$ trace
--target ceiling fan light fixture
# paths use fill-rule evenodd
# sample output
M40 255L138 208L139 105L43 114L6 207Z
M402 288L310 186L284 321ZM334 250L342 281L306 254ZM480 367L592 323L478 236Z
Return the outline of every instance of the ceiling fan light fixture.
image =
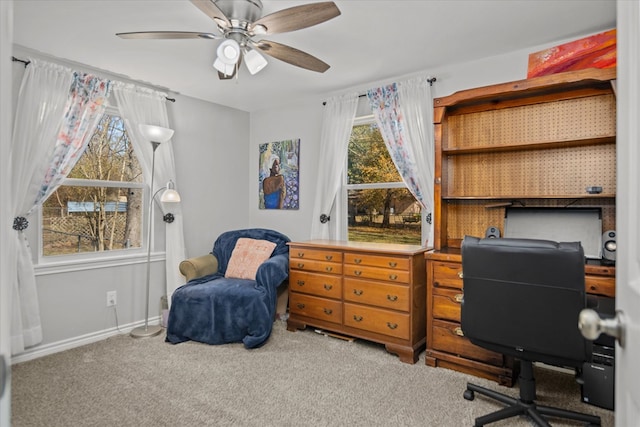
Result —
M233 75L236 65L234 64L228 64L224 63L219 57L213 62L213 67L224 75L229 76Z
M254 75L260 71L268 65L268 61L261 54L255 50L250 50L244 54L244 61L250 73Z
M239 44L235 40L231 39L226 39L218 46L217 51L217 60L219 60L225 64L230 65L235 65L238 61L241 53Z

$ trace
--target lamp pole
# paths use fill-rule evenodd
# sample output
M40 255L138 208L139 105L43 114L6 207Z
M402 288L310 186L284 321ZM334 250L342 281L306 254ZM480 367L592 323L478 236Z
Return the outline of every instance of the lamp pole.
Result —
M160 143L155 141L151 141L153 149L151 175L150 192L151 196L149 200L148 228L147 241L148 248L147 252L146 283L146 296L145 300L146 304L145 315L145 325L135 328L131 332L131 336L135 338L150 337L155 336L161 333L162 329L161 325L155 325L149 326L148 322L149 314L150 277L151 249L151 245L153 210L154 206L153 205L155 197L164 187L152 194L153 191L155 167L155 152Z

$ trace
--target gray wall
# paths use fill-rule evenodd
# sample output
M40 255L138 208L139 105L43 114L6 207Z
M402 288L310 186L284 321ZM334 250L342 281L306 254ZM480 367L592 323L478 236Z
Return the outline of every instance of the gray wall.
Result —
M170 122L176 131L173 139L177 172L177 187L181 194L187 256L195 256L209 252L216 237L225 230L249 227L264 227L277 229L295 240L308 239L314 202L322 111L322 99L306 99L295 105L256 112L251 114L180 95L174 95L177 102L168 104ZM136 259L131 264L49 274L43 270L37 277L44 336L44 343L30 351L33 356L104 337L107 333L114 333L115 312L105 304L107 290L118 290L117 314L120 326L144 319L144 260ZM300 137L300 210L284 211L258 210L258 145L263 143ZM554 43L477 61L444 66L424 72L438 78L432 90L435 97L449 95L460 90L526 78L528 54L565 41L561 40ZM152 266L151 302L157 301L164 292L164 260L159 256ZM362 91L390 81L364 82L360 87L344 89ZM19 88L19 79L14 77L14 97ZM157 313L157 306L152 305L152 315ZM14 65L13 70L22 66Z

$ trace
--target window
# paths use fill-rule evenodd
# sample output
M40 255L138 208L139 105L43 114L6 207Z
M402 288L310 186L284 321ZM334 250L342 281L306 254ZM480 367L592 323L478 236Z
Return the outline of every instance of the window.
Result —
M421 209L420 205L404 184L391 158L378 128L372 116L356 120L349 142L346 187L348 219L348 240L353 241L385 242L391 243L421 244Z
M107 112L101 119L84 152L61 186L41 204L41 255L45 257L93 252L100 252L142 247L143 241L143 195L145 186L140 165L137 159L124 125L124 121L117 115Z

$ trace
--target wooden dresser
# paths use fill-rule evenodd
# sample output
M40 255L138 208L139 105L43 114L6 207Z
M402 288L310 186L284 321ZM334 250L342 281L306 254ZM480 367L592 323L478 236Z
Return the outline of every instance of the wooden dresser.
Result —
M311 326L327 331L384 344L387 351L398 355L402 362L415 363L421 350L425 348L425 305L426 297L424 248L413 245L387 244L322 240L290 243L289 314L287 329L293 331Z
M460 325L460 303L463 297L460 246L465 235L484 237L488 227L495 227L504 235L503 224L506 206L547 207L601 207L603 230L615 230L616 188L616 101L613 81L616 77L616 69L587 69L466 90L434 100L435 162L434 207L434 250L426 254L427 284L427 329L426 364L454 369L493 380L508 386L513 384L512 361L501 355L473 345L463 335ZM606 297L615 297L615 267L595 264L586 266L586 287L588 293ZM592 185L603 187L601 193L591 194L585 190Z

